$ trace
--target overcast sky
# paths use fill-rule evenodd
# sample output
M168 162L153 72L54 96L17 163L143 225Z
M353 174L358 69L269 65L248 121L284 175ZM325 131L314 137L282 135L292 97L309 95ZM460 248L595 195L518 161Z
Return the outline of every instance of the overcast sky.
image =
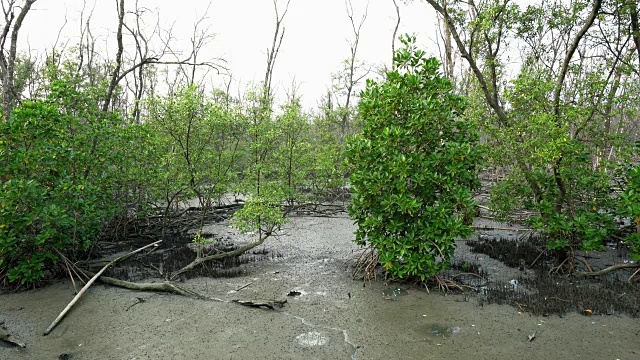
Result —
M211 1L181 0L139 0L139 6L151 9L145 19L150 26L159 18L162 29L172 28L176 43L186 50L196 21L204 15L209 6L208 16L201 27L208 27L215 37L199 56L202 60L218 57L225 59L238 87L243 87L252 82L258 82L263 78L266 65L266 49L270 47L275 26L275 14L272 0L217 0ZM331 74L340 70L341 64L349 55L349 41L353 38L344 0L292 0L284 21L286 32L276 64L274 79L277 91L282 94L295 79L305 104L314 105L330 86ZM26 40L34 51L41 51L55 43L61 28L60 43L68 42L70 47L79 41L80 17L84 3L86 18L93 8L91 30L112 60L116 51L115 32L117 23L116 0L38 0L25 21L21 34L21 51L27 51ZM367 10L367 18L362 30L358 59L373 65L391 64L391 41L396 19L395 7L392 0L352 0L356 20ZM437 55L435 13L424 1L416 0L407 5L398 0L401 8L401 25L399 33L416 33L420 45L430 54ZM135 0L126 0L126 10L135 8ZM287 0L278 0L282 12ZM215 81L223 81L219 76Z

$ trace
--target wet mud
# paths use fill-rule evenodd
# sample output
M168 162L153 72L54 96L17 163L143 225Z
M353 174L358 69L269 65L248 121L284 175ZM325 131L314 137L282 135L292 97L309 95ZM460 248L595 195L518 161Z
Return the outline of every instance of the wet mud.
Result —
M70 359L489 359L640 359L640 336L637 319L616 311L612 316L596 308L590 317L569 308L562 317L550 313L545 316L523 310L528 303L521 300L520 306L494 304L482 298L482 289L516 280L523 283L525 277L535 282L535 270L510 267L484 253L474 253L465 241L458 242L457 259L458 273L482 273L482 277L468 275L468 282L476 282L466 294L444 294L412 284L385 281L367 282L352 279L353 260L360 251L352 242L354 226L349 218L339 217L294 217L279 236L257 248L256 258L231 266L238 272L231 276L201 276L184 280L180 285L208 296L228 300L288 300L284 307L275 311L245 307L234 303L199 300L172 295L137 292L98 284L93 286L52 334L43 338L42 332L74 296L71 282L64 280L34 291L0 295L0 318L12 334L27 344L27 349L0 347L0 359L56 359L63 355ZM209 226L203 230L220 240L229 237L233 247L252 240L238 235L224 223ZM164 281L157 271L144 281Z
M635 269L615 272L595 279L579 278L560 273L556 267L558 260L553 254L545 250L544 240L531 236L517 238L509 237L492 237L482 236L478 239L466 242L472 252L486 255L520 271L519 275L508 281L497 281L482 288L480 296L481 301L500 304L508 304L527 312L537 315L564 315L570 312L582 313L586 315L601 314L609 315L624 314L634 317L640 317L640 285L627 281ZM605 249L605 251L579 254L597 268L601 268L629 260L619 256L615 249ZM586 266L580 262L578 271L587 271Z

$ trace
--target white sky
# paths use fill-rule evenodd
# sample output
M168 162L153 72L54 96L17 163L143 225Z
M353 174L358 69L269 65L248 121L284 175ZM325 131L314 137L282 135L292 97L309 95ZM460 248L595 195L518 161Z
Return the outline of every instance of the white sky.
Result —
M177 43L184 49L189 49L188 40L192 33L194 23L203 15L210 3L209 15L203 27L209 27L215 37L201 53L200 59L219 57L226 59L236 82L233 87L242 88L251 82L258 82L263 78L266 65L266 49L270 47L275 26L275 18L272 0L217 0L211 1L181 0L139 0L139 5L153 11L146 18L149 25L154 25L158 16L162 28L167 29L173 25L173 33ZM295 79L304 103L309 106L315 105L331 84L331 74L340 70L342 61L349 56L348 40L353 38L344 0L292 0L284 22L286 32L276 64L274 76L275 90L282 95ZM79 41L80 15L84 2L80 0L37 0L25 21L21 33L20 51L27 51L26 39L32 49L39 52L52 47L61 28L61 42L68 41L70 47ZM368 4L368 16L362 30L358 58L372 65L391 64L391 42L396 16L392 0L352 0L356 19L360 18ZM402 21L398 34L415 33L422 48L432 55L437 55L436 38L435 12L424 1L416 0L407 5L399 0ZM113 60L115 52L115 32L117 23L116 0L86 0L85 19L94 5L91 30ZM126 0L126 10L133 10L136 0ZM279 0L279 8L283 11L286 0ZM222 77L213 80L221 83Z

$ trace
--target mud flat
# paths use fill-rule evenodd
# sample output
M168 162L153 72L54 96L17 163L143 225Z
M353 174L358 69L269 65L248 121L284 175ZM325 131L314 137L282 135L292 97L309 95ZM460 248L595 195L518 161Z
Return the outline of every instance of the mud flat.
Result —
M191 299L178 296L137 292L101 285L93 286L60 325L47 337L42 336L43 331L73 297L71 282L61 281L34 291L0 295L0 318L12 334L27 344L27 349L0 346L0 359L57 359L65 353L69 359L640 359L640 320L623 315L585 315L571 311L563 315L534 315L508 305L485 304L475 295L445 295L408 284L377 282L365 283L351 278L353 258L358 250L351 242L355 228L347 217L328 218L295 217L281 235L264 243L264 251L279 255L243 264L233 276L214 278L201 277L185 280L183 286L206 295L227 300L240 299L288 300L283 308L275 311L249 308L235 304ZM479 261L490 279L508 280L518 275L518 271L486 256L474 254L461 241L459 256ZM205 230L213 233L229 231L225 226L217 225ZM400 288L390 301L387 295Z

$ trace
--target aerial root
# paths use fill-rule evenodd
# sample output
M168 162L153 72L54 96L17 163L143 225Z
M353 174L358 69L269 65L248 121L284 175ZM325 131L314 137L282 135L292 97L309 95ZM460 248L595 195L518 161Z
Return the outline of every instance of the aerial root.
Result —
M352 277L356 277L358 273L363 272L363 279L371 281L371 279L377 280L376 267L379 262L379 254L373 247L369 247L364 250L355 260L355 270L353 273Z

